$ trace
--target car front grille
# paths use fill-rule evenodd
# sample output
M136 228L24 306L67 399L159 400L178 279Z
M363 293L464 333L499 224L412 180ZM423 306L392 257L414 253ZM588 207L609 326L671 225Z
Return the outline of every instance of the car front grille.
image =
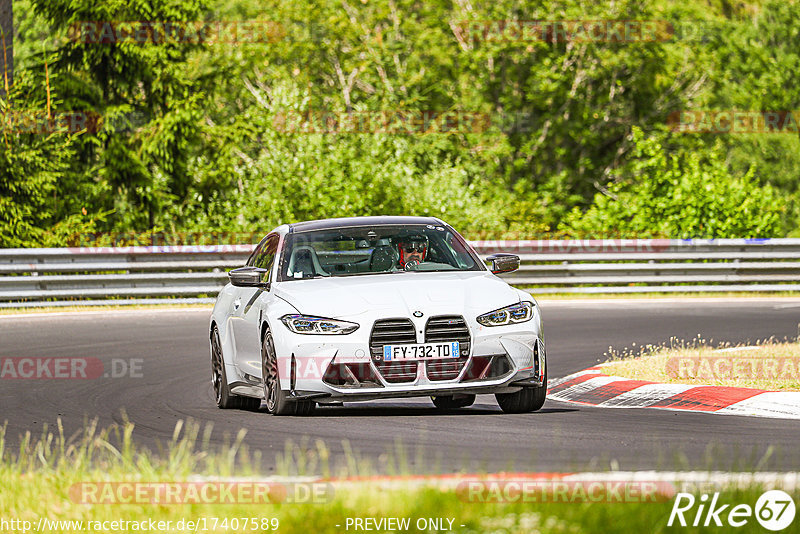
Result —
M426 361L426 370L428 378L432 381L451 380L457 378L468 360L471 340L468 326L462 316L433 316L427 322L425 332L425 342L430 343L458 341L460 345L460 354L458 358L438 361Z
M401 383L415 381L419 363L406 361L383 361L383 345L394 345L413 344L417 342L414 324L408 319L404 318L380 319L375 322L370 337L370 351L375 367L388 383ZM458 358L425 362L428 379L432 381L452 380L457 378L469 359L471 340L469 329L463 317L456 315L447 315L428 318L425 329L425 343L434 343L458 341L460 345L460 354Z
M393 319L382 319L375 322L370 337L370 351L374 364L385 380L390 383L412 382L417 376L418 362L396 362L392 361L388 362L383 361L383 345L399 345L416 343L416 335L413 323L407 318L395 318Z

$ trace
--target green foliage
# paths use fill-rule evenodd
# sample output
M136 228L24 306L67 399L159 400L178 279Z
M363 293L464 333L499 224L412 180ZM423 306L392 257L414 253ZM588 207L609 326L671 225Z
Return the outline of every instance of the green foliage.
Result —
M564 222L564 231L585 237L605 237L618 236L648 238L655 237L688 238L775 237L780 235L781 215L785 208L784 203L771 186L760 186L755 179L755 168L740 176L732 176L716 150L703 156L693 152L682 154L666 154L656 137L645 137L640 129L634 129L635 146L632 160L617 172L617 180L608 184L605 192L596 194L592 206L583 214L577 207Z
M513 226L515 216L511 195L506 196L508 210L495 198L489 198L477 187L481 180L479 164L467 154L454 156L451 139L445 133L420 136L380 134L287 134L274 128L280 113L296 108L310 96L293 83L272 85L270 95L255 93L260 106L247 109L230 127L217 129L217 133L224 132L225 138L220 143L221 156L212 167L204 162L192 171L194 190L202 191L176 208L171 220L192 222L184 228L195 231L211 228L231 232L266 231L283 222L319 218L385 214L390 215L409 214L440 217L461 229L474 233L497 231L497 222Z
M375 214L436 214L473 237L518 238L597 233L670 236L784 235L800 233L800 198L797 136L682 134L668 132L667 116L682 109L798 110L800 54L796 48L800 2L775 0L729 3L624 0L611 2L500 0L490 3L402 0L387 1L125 0L19 0L15 3L19 88L5 105L11 110L45 110L45 88L50 89L52 112L89 110L103 116L101 131L69 136L12 135L4 141L0 191L0 246L66 245L74 232L263 232L280 223L322 217ZM297 134L276 129L276 118L287 111L459 111L486 113L492 121L488 131L445 135L357 133ZM235 42L97 43L68 38L82 21L274 21L278 29L270 40ZM468 28L471 21L546 20L669 20L677 28L674 38L655 42L564 41L487 39Z
M85 136L76 146L76 164L66 174L64 182L71 187L71 197L84 203L88 197L95 210L114 211L109 221L113 230L146 229L156 224L162 211L176 199L185 196L189 161L201 150L198 134L202 121L203 88L187 61L202 45L195 43L168 41L158 44L126 41L99 42L92 30L81 33L84 22L197 20L201 15L200 5L195 1L152 0L115 1L99 3L89 0L30 0L38 16L48 24L54 34L62 37L50 50L31 59L31 71L41 80L45 60L49 61L51 70L61 75L54 80L54 90L63 96L63 110L89 110L105 118L104 127L96 136ZM73 211L79 206L73 203L66 208Z
M480 475L470 474L471 464L465 461L463 480L455 487L453 475L435 476L441 470L435 460L437 449L420 449L414 461L410 446L400 440L377 459L348 443L322 439L290 441L272 459L248 447L245 428L235 436L222 435L209 424L178 420L172 431L152 449L141 446L137 428L128 421L102 429L94 419L70 437L59 418L54 428L44 424L41 434L13 435L6 425L0 426L0 501L19 516L6 522L32 531L41 517L52 532L69 533L112 525L117 531L137 532L152 523L193 530L186 522L194 522L199 529L303 534L309 532L341 532L347 519L365 515L383 518L408 518L411 526L402 530L427 530L421 524L438 517L453 522L453 529L466 534L518 532L545 532L549 534L618 533L663 531L674 502L670 483L642 485L618 482L603 493L587 483L562 488L545 483L531 491L501 494L505 490L502 480L465 491L465 482L480 480ZM719 486L719 503L755 503L765 489L771 489L755 462L770 458L771 449L764 456L720 454L721 446L710 446L702 459L681 458L680 468L710 471L737 465L738 481ZM188 495L184 503L166 501L161 495L121 490L120 483L141 484L146 491L161 484L186 483L203 492L200 500L184 490L169 498ZM218 485L227 480L254 481L250 493L245 487L227 494ZM276 474L261 491L267 463L275 462ZM595 458L578 469L604 470L606 465ZM800 495L796 488L786 490L795 502ZM94 499L111 504L83 504Z
M57 182L66 171L74 148L74 138L57 132L49 132L47 119L49 111L43 91L31 86L29 77L22 74L18 78L7 99L0 99L0 114L3 118L2 135L0 142L0 245L8 247L28 246L45 241L46 230L53 222L53 215L55 210ZM26 103L25 107L12 107L14 100L20 100Z

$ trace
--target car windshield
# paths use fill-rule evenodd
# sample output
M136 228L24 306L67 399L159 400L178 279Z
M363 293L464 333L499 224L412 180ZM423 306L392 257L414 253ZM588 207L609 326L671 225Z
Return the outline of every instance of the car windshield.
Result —
M281 257L279 280L284 281L321 277L410 272L463 271L475 271L484 270L484 266L457 232L448 226L418 225L388 226L355 227L293 233L287 234Z

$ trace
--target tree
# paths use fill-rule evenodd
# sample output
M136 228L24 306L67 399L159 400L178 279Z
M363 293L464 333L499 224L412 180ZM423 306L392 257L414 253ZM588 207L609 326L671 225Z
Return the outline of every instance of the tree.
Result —
M91 228L91 222L82 218L82 213L63 220L54 217L55 208L52 197L59 180L68 170L70 161L74 154L76 138L68 132L58 131L58 121L47 121L52 117L43 91L30 83L30 77L20 75L6 99L0 99L0 114L3 118L0 146L0 247L17 247L52 244L47 231L65 234L77 228Z
M200 72L194 71L187 65L194 53L204 46L202 42L167 39L163 41L117 38L121 21L196 21L202 17L201 5L193 0L137 0L98 3L92 0L32 0L35 10L62 39L57 47L40 55L37 68L31 68L41 78L46 61L58 80L55 89L62 97L61 109L96 112L105 119L99 135L82 137L74 164L60 182L70 189L59 192L66 197L65 210L72 211L88 197L96 211L114 210L111 229L144 231L163 223L163 207L189 194L187 169L192 158L203 149L199 135L205 91ZM104 40L102 32L110 30L112 38ZM85 30L87 22L101 22Z
M631 159L618 173L617 180L608 184L606 192L596 194L592 205L584 212L575 207L561 227L570 235L592 238L614 237L639 238L688 238L777 237L781 235L781 216L786 204L770 185L760 186L752 168L742 176L732 176L722 157L721 146L706 156L693 152L678 154L665 152L661 143L656 137L646 137L640 129L634 129L635 150Z
M0 76L3 78L0 81L0 96L8 95L9 87L13 84L14 68L13 39L14 35L13 18L13 4L12 0L0 0Z

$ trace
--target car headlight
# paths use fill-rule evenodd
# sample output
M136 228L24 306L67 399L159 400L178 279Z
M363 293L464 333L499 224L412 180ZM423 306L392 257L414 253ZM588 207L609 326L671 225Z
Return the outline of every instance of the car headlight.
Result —
M281 319L288 329L297 334L330 335L337 335L350 334L359 328L359 325L355 323L344 321L304 315L285 315Z
M499 326L526 322L532 319L534 306L533 303L526 301L499 309L482 315L477 317L477 322L484 326Z

